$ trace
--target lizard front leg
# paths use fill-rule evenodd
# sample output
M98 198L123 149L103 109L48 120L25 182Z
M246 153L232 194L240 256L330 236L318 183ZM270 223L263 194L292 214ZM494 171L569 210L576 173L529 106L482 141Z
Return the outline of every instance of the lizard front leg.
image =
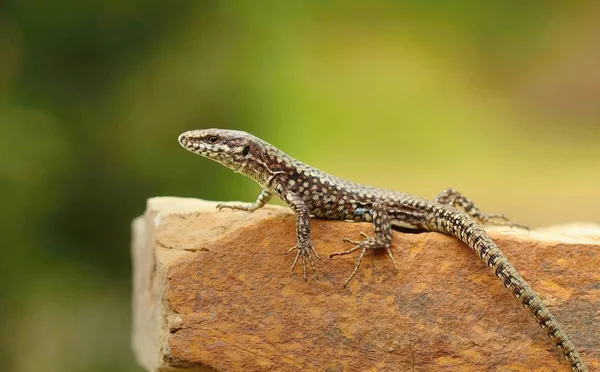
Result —
M256 210L266 205L273 195L269 190L263 189L259 195L254 203L244 204L218 204L216 208L220 210L224 209L241 210L251 212Z
M289 192L284 195L284 200L294 212L297 217L297 244L289 250L297 249L297 252L292 267L292 272L301 257L304 279L307 280L306 261L308 260L314 273L316 272L312 256L312 252L318 258L320 258L312 243L311 234L311 229L310 212L309 208L299 196L291 192Z
M527 227L514 223L503 214L487 214L482 212L476 207L472 201L453 188L448 188L438 195L434 201L439 204L448 205L463 210L476 221L482 224L489 225L495 225L517 227L528 229Z
M392 238L392 230L389 215L382 203L376 202L372 206L373 222L375 229L375 237L370 237L364 233L360 233L366 238L359 242L344 238L344 241L355 245L356 246L346 251L336 252L329 255L330 258L336 256L349 254L358 250L362 250L356 262L355 267L352 273L345 283L344 288L350 282L357 272L364 256L369 249L385 249L387 252L395 268L397 267L390 249Z

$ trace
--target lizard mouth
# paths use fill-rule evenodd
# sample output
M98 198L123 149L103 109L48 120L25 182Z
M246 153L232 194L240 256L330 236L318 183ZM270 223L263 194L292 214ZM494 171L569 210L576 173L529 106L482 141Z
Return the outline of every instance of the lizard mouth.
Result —
M186 144L187 142L189 137L189 133L191 132L185 132L181 134L180 134L178 138L178 142L184 147L186 147L185 143Z
M181 146L185 149L193 153L210 159L224 164L223 153L219 148L219 147L212 144L205 143L202 134L198 131L188 131L183 133L178 137L178 141Z
M178 141L181 146L187 150L199 154L203 154L207 150L202 142L198 139L193 137L193 131L183 132L178 138Z

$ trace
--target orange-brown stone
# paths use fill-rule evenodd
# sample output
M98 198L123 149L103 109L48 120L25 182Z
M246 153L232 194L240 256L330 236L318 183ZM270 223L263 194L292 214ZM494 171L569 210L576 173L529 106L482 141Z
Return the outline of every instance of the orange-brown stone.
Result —
M531 317L468 247L453 238L436 233L411 234L394 232L392 249L399 268L395 270L385 252L367 254L357 275L346 289L342 285L354 267L356 256L328 258L329 253L349 248L341 238L360 239L360 230L372 235L372 224L313 219L312 227L313 242L323 260L317 260L318 280L311 272L307 283L302 279L301 267L289 270L295 254L286 252L295 244L295 216L284 207L268 206L252 213L226 210L217 212L215 203L195 199L155 198L150 200L145 215L134 221L133 238L134 288L134 319L133 344L138 360L147 370L158 371L266 371L414 371L454 370L531 371L570 370L551 341ZM569 334L591 370L600 370L600 225L571 225L540 230L494 229L489 232L510 260L541 296Z

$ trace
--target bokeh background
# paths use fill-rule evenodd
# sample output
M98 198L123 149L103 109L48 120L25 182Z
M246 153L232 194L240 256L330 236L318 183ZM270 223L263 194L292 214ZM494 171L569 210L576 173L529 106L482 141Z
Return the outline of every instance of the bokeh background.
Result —
M146 198L159 195L185 196L219 200L255 200L259 185L180 148L175 139L183 130L213 127L242 129L256 134L303 161L346 178L434 198L445 187L457 187L488 212L505 212L517 222L533 226L581 221L600 222L600 6L599 2L423 1L372 2L352 1L204 1L112 0L68 1L14 0L0 4L0 176L2 257L0 261L0 358L7 371L139 371L129 346L131 274L129 248L131 219L144 212Z

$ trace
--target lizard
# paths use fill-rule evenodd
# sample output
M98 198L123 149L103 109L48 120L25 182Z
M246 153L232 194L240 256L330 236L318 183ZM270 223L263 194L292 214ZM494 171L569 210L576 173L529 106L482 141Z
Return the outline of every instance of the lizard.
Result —
M263 189L253 204L217 204L219 210L226 208L251 212L263 207L275 196L284 201L296 215L296 245L289 250L297 250L292 265L292 272L300 261L302 265L304 279L307 280L307 264L316 272L314 257L320 259L311 239L311 216L320 218L373 223L375 236L371 237L364 233L362 242L344 238L344 242L354 245L350 249L330 254L331 257L360 252L352 272L344 284L346 287L356 274L367 251L385 249L395 267L396 263L390 249L393 227L404 230L431 231L451 235L469 246L493 272L513 295L531 314L537 323L544 329L564 356L573 371L581 372L589 371L578 351L556 318L544 304L541 298L524 279L486 232L482 225L516 225L503 214L486 214L479 210L472 201L454 189L446 189L432 201L408 194L360 184L342 179L319 170L293 158L269 143L246 132L222 129L203 129L184 132L178 138L180 145L189 151L215 161L257 182Z

